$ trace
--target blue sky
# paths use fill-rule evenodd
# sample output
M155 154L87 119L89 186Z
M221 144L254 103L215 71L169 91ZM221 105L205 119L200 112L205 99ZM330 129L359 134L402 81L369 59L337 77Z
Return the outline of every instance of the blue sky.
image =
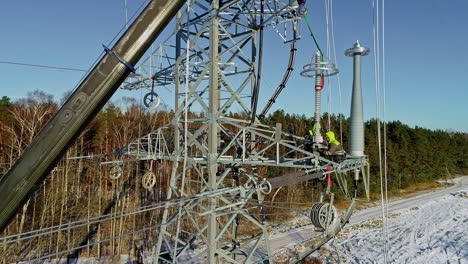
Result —
M386 2L386 76L387 99L386 120L399 120L411 126L420 126L432 129L449 129L468 132L468 82L465 77L468 70L468 15L468 1L460 0L445 1L439 0L392 0ZM0 43L0 61L48 65L87 69L102 52L101 44L110 42L125 23L124 0L41 1L25 0L21 1L2 1L0 12L0 26L2 37ZM344 51L358 40L373 51L372 24L372 1L333 1L337 59L341 74L342 102L340 106L336 78L332 83L332 112L342 111L348 117L352 80L352 59L344 56ZM72 90L81 78L83 73L0 64L0 96L6 95L16 99L25 96L28 91L43 90L54 95L59 100L65 92ZM293 74L287 87L272 110L282 108L288 112L313 116L313 80L300 77L299 72L303 65L308 63L316 49L304 25L302 39L298 44L298 57ZM265 49L265 65L259 105L261 109L281 80L289 55L289 46L284 44L271 29L267 34L268 45ZM363 79L366 119L376 116L375 100L374 59L372 54L363 59ZM326 34L324 1L307 1L311 24L323 50L326 46ZM115 102L123 96L141 97L141 92L119 92L114 97ZM127 0L130 15L143 0ZM163 100L171 103L170 93L163 94ZM328 105L323 101L324 109Z

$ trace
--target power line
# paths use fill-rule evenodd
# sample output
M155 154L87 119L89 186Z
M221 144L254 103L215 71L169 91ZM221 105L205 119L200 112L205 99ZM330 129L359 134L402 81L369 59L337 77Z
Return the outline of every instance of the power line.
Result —
M44 65L34 64L22 63L7 61L0 61L0 63L4 64L13 65L25 66L42 68L58 70L78 71L81 72L88 72L88 70L73 68L64 67L54 66Z

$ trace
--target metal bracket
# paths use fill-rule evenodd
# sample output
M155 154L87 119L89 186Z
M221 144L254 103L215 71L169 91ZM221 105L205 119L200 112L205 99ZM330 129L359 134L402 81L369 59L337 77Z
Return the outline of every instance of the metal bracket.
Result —
M118 60L128 68L131 72L135 73L136 71L136 70L133 65L132 65L121 57L114 52L106 46L103 43L102 45L106 54L115 56Z

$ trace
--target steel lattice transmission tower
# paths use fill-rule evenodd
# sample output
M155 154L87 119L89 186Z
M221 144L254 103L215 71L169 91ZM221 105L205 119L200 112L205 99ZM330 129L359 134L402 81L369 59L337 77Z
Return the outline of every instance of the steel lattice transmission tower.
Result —
M124 84L123 88L131 89L146 88L152 83L157 86L173 84L175 88L175 110L172 122L133 142L120 151L130 159L171 161L172 169L167 200L183 200L175 207L173 202L164 209L161 227L154 252L154 262L187 262L186 250L193 250L197 254L191 257L192 262L207 257L208 262L255 263L271 260L266 223L262 205L263 197L274 188L310 179L322 177L327 169L331 172L362 171L367 162L364 157L347 159L338 163L324 158L304 148L304 138L282 132L280 123L274 128L261 124L252 112L256 105L254 93L258 87L259 64L261 53L260 36L264 28L273 28L285 42L297 40L299 35L296 1L263 0L201 1L191 1L177 16L173 37L175 45L164 43L157 52L163 59L165 65L146 64L146 73L135 75ZM257 166L272 166L302 169L300 173L272 180L262 179L257 175ZM346 223L342 221L327 229L330 238ZM244 116L236 118L230 116L229 112L243 112Z

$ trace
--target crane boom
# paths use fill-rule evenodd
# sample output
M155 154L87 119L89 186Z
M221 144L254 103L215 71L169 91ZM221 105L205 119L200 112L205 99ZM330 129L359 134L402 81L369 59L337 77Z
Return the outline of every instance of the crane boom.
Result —
M151 44L155 40L185 3L185 0L152 0L111 49L106 49L106 53L89 73L65 103L41 131L35 139L27 148L22 155L0 181L0 232L4 230L19 209L44 180L66 151L73 143L87 125L97 114L130 73L133 65L137 63Z

